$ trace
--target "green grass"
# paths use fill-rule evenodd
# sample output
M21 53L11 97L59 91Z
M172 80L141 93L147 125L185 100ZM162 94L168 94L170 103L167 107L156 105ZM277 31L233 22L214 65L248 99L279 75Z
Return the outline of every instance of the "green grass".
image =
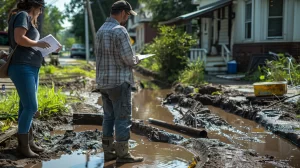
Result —
M86 63L80 63L80 65L72 66L57 67L52 65L49 65L41 67L40 72L40 77L42 78L47 76L56 77L60 77L74 75L78 75L93 78L95 78L96 74L95 70L94 70L93 66L90 65Z
M204 63L202 61L198 60L199 61L189 63L188 67L180 73L179 78L179 82L183 84L192 85L196 85L203 84L205 82L204 79Z
M38 90L38 105L39 103L38 112L39 110L41 114L40 117L41 119L45 119L49 118L53 116L60 115L68 112L67 104L69 99L68 98L62 91L61 88L56 88L53 84L52 87L40 86ZM2 122L2 124L0 124L0 128L2 132L8 129L14 123L16 123L18 114L19 104L19 98L17 92L14 90L5 97L0 100L0 119ZM74 100L72 101L76 101L76 99Z

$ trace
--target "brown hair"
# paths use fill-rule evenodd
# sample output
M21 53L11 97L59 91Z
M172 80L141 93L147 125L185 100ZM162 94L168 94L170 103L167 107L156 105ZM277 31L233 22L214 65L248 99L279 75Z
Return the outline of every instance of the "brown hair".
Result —
M32 2L28 2L28 0L20 0L18 3L16 8L11 10L11 11L8 17L8 22L9 22L11 17L21 11L25 11L29 12L28 11L33 8L37 8L41 6L42 5ZM34 17L31 21L32 25L37 28L38 26L37 19L35 18Z

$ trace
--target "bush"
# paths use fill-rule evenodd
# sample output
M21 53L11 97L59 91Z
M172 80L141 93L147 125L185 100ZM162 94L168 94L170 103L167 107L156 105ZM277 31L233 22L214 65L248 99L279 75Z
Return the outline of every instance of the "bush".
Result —
M270 61L266 61L266 66L257 69L253 74L246 77L247 80L251 79L254 81L264 81L268 82L279 81L286 81L295 85L299 85L300 83L300 69L295 60L292 60L290 71L289 75L288 66L289 62L287 58L282 54L278 54L278 58L280 58L276 61L274 60Z
M179 72L185 69L188 63L188 59L186 55L190 48L195 44L196 44L196 40L192 39L192 37L186 33L174 27L169 27L163 26L159 28L159 32L160 36L156 37L154 40L154 42L146 47L145 52L147 53L156 54L153 58L153 62L145 63L148 66L153 65L152 69L158 69L163 78L164 76L169 81L174 81L178 79Z
M196 85L200 84L204 82L204 65L203 61L199 60L195 61L197 62L191 62L185 70L183 70L179 77L179 82L184 84L191 85Z
M41 118L48 118L55 115L59 115L65 112L69 112L66 106L67 102L67 96L61 92L61 89L56 89L53 84L52 88L49 88L44 86L40 86L38 90L38 101L39 105L38 109L41 113ZM12 124L13 123L17 121L19 105L19 98L16 90L11 91L6 97L1 99L0 102L0 120L4 121L5 122L1 122L0 127L1 131L4 131L8 129Z

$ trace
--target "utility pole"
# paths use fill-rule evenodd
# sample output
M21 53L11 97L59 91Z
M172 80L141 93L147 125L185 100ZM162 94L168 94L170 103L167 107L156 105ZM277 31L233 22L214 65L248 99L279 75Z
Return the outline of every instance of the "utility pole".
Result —
M96 52L95 54L96 48L96 33L95 29L93 16L90 5L90 1L88 0L86 0L86 4L89 17L90 25L92 33L93 39L93 46L94 56L96 56Z
M103 18L105 22L106 16L102 7L101 3L99 1L101 0L96 0L100 9L102 17L103 17Z
M86 54L86 60L88 64L89 62L89 56L90 52L89 45L89 38L88 23L88 17L87 6L89 5L86 5L85 10L85 38Z

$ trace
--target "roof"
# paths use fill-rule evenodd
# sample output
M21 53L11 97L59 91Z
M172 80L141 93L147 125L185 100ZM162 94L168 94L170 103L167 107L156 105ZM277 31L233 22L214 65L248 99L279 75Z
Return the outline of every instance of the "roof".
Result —
M162 24L169 24L184 20L188 20L192 19L196 17L198 17L209 12L215 11L217 9L230 5L232 2L232 0L220 0L218 1L201 7L196 11L182 15L167 21L161 22L159 23Z

